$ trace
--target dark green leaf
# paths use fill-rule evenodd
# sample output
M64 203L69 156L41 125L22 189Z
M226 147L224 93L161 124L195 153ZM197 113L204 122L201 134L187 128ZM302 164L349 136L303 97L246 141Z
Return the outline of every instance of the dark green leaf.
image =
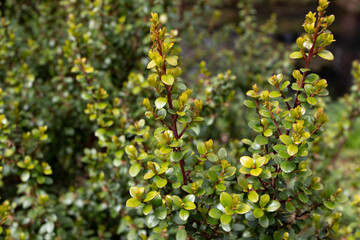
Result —
M293 171L294 169L295 171L296 165L294 162L287 161L283 161L280 165L281 168L284 172L289 173Z
M158 219L153 215L148 215L146 219L146 223L149 228L153 228L159 224L160 220Z

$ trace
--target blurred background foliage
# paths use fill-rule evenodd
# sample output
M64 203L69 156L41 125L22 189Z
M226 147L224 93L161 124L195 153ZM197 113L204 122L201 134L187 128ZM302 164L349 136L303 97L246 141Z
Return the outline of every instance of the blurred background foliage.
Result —
M185 73L182 77L197 97L207 103L203 113L206 123L193 131L199 131L203 139L214 138L216 146L225 146L234 162L245 149L240 139L249 137L252 133L247 128L247 119L251 118L243 104L244 94L255 82L261 86L272 75L281 72L286 75L292 71L296 63L288 59L307 10L315 8L317 1L253 0L96 0L26 1L2 0L0 7L0 147L2 168L0 186L1 235L9 239L147 239L163 238L162 229L149 230L136 213L123 207L134 180L128 173L129 164L123 156L125 144L147 138L147 129L143 129L140 119L144 118L143 97L150 97L145 71L150 44L148 20L151 12L158 12L164 25L177 30L170 32L178 43L175 51L181 54L180 63ZM336 16L333 32L337 41L332 46L336 61L332 62L315 62L315 70L329 81L330 97L320 104L327 105L331 127L313 145L314 170L326 180L342 187L351 200L338 208L343 214L338 239L360 239L360 222L359 149L360 145L359 104L359 64L352 61L359 58L359 21L360 1L335 0L329 11ZM85 76L79 79L75 77L78 70Z

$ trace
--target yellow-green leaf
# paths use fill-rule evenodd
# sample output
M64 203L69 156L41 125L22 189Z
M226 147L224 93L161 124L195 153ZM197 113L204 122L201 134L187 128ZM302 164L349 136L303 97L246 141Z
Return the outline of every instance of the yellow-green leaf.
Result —
M289 57L292 59L298 59L303 58L303 56L301 52L295 51L297 52L292 52Z
M296 154L298 151L298 147L292 144L288 146L287 147L287 153L291 156L297 155Z
M259 197L256 191L252 191L248 194L248 198L251 202L255 203L258 202L259 198Z
M253 159L248 156L242 156L240 159L241 164L245 167L248 168L252 168L254 164Z
M254 176L259 176L261 174L262 170L262 168L254 168L256 169L251 169L250 172L251 175Z
M322 58L326 60L334 60L334 56L330 51L326 50L323 50L319 52L318 55Z
M147 66L147 69L150 69L156 66L156 64L154 60L153 60L149 62Z
M135 198L131 198L127 200L126 205L128 207L136 207L140 205L141 203L141 201Z
M161 109L162 108L166 105L167 101L167 98L163 97L160 97L155 100L155 105L157 109Z
M224 225L229 224L231 221L232 220L232 216L224 214L220 217L220 222Z
M170 57L166 57L166 61L169 65L173 66L177 66L178 62L178 57L176 56L168 56Z
M172 75L166 74L168 75L162 75L161 79L164 84L169 85L173 85L174 81L174 77Z
M155 198L158 194L158 192L156 191L151 191L146 195L146 199L145 197L144 202L146 202L150 201Z

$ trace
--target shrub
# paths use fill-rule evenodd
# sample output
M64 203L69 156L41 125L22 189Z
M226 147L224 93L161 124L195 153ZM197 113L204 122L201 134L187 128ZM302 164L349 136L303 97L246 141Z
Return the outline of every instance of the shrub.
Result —
M253 99L243 103L257 112L258 118L249 122L249 126L258 133L254 140L245 139L241 140L249 146L248 151L249 155L240 157L241 169L227 161L227 151L223 148L215 150L211 139L205 142L196 140L196 123L204 119L198 116L203 104L200 100L189 98L189 92L179 78L181 70L178 66L178 56L171 55L172 39L167 37L166 28L161 28L157 13L152 15L151 38L153 45L149 52L150 61L147 67L155 72L148 77L149 84L160 95L153 104L146 98L143 103L147 111L146 116L162 124L151 134L155 139L147 146L136 144L126 146L126 152L132 164L129 173L135 177L135 186L130 188L131 198L125 203L129 207L137 207L146 217L147 226L163 232L167 237L180 239L193 238L199 239L214 238L226 238L231 236L256 237L263 239L294 239L298 233L322 239L329 237L338 229L339 213L333 214L336 202L347 201L340 188L336 189L331 185L323 186L319 177L314 177L308 166L308 143L313 141L322 131L327 118L323 108L312 109L317 103L320 96L327 95L327 81L310 71L310 64L315 55L327 60L333 60L333 55L325 48L335 40L327 28L334 20L334 15L324 16L329 3L325 0L320 0L316 13L308 12L304 24L305 35L297 39L298 51L291 53L289 58L305 60L305 67L292 72L296 81L292 84L280 74L271 77L267 80L272 86L262 92L255 83L247 95ZM193 140L196 144L197 151L193 151ZM294 94L287 90L290 84Z

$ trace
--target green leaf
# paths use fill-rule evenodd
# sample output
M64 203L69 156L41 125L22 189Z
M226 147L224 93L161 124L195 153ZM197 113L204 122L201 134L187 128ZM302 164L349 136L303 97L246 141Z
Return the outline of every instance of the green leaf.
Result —
M260 208L255 208L253 212L254 217L256 218L260 218L264 215L264 211Z
M147 180L148 179L153 178L151 177L155 176L155 173L152 171L150 171L146 173L143 177L143 179Z
M145 216L149 214L152 210L153 206L152 208L152 205L145 205L145 207L143 209L143 213Z
M167 146L168 145L164 145L160 148L160 152L163 154L167 154L171 152L172 150L173 149Z
M263 215L259 220L259 224L264 228L268 228L269 224L269 220L267 216L265 215Z
M146 222L146 223L149 228L153 228L159 224L160 220L158 219L153 215L149 215L148 217L147 215Z
M249 185L246 179L242 177L238 177L237 181L238 183L241 187L241 188L246 189L248 189L248 185Z
M281 86L280 90L282 90L286 88L290 83L290 81L285 81Z
M175 195L172 197L174 203L177 207L181 207L181 206L183 202L181 198Z
M223 206L224 207L229 206L227 207L232 207L233 201L233 200L230 194L226 192L222 192L220 196L220 202Z
M231 207L229 206L228 206L224 208L226 216L227 215L234 215L235 213L235 212L232 207L231 205Z
M293 142L291 138L287 135L280 135L280 137L279 137L282 142L286 145L290 145L294 143Z
M135 177L137 176L141 169L141 168L140 164L136 163L134 164L129 168L129 172L130 176Z
M207 159L211 162L215 162L219 161L219 159L217 155L213 153L209 153L211 154L207 154Z
M251 211L251 207L247 204L243 203L241 203L238 205L238 209L235 210L236 213L240 214L244 214L250 211Z
M184 205L184 209L188 210L192 210L196 209L196 205L192 202L186 202Z
M22 171L21 177L20 177L23 182L25 182L29 180L30 176L30 172L28 171L24 171L23 173Z
M215 186L216 190L221 191L225 191L226 190L226 186L222 183L220 183Z
M320 51L317 55L326 60L334 60L334 56L330 51L323 49L325 50Z
M268 203L270 200L270 196L267 194L265 194L261 196L259 204L261 207L265 207Z
M316 105L317 103L317 101L315 97L308 97L307 100L308 103L312 105Z
M228 167L225 172L224 177L225 178L227 178L233 176L236 172L237 168L232 166L230 167Z
M308 75L307 75L304 82L307 83L312 83L320 79L319 75L312 73Z
M147 69L150 69L155 67L156 65L155 61L153 60L149 62L147 66Z
M178 57L176 56L168 56L170 57L166 57L166 61L169 65L173 66L177 66L178 62Z
M335 208L335 203L331 201L325 201L324 203L325 207L326 207L331 210L334 210Z
M167 98L163 97L160 97L155 100L155 105L157 109L161 109L162 108L166 105L167 101Z
M232 219L232 216L230 215L223 214L222 216L221 214L220 221L223 225L226 225L230 223Z
M131 198L127 200L126 205L128 207L136 207L140 205L141 203L141 201L136 198Z
M266 209L267 212L273 212L277 211L280 207L281 206L280 202L279 202L275 200L271 200L267 206Z
M273 132L272 129L266 129L263 133L265 137L269 137L272 136Z
M296 168L296 164L293 162L287 161L283 161L280 165L281 169L286 173L290 173L291 172Z
M94 68L90 66L86 66L88 67L84 67L86 68L84 69L86 73L93 73L94 72Z
M286 203L286 210L290 212L294 212L296 209L296 208L293 202L291 201L290 201Z
M298 147L292 144L290 145L288 145L287 148L287 153L291 156L292 156L296 155L298 151Z
M292 59L298 59L303 58L303 56L301 52L295 51L297 52L292 52L289 57Z
M55 225L54 226L54 222L50 221L46 223L45 226L47 233L52 233L54 229Z
M333 185L331 184L327 184L325 187L324 192L326 196L326 198L328 198L335 193L335 189Z
M254 168L256 169L251 169L250 172L251 175L254 176L259 176L262 172L262 168Z
M131 187L129 191L131 196L134 198L136 198L140 192L141 196L143 192L144 191L140 191L138 187L132 186L134 187Z
M163 220L166 218L167 214L167 209L164 207L160 207L155 210L155 215L158 219Z
M259 198L259 197L256 191L252 191L248 194L248 198L251 202L255 203L258 202Z
M242 156L240 159L241 164L245 167L248 168L252 168L254 166L254 162L253 162L252 158L251 158L248 156Z
M256 159L255 162L255 166L258 168L262 166L263 166L266 161L266 157L260 157Z
M189 215L189 211L182 209L181 209L179 213L180 220L181 218L184 222L185 221L188 219Z
M225 148L220 148L218 152L218 155L219 159L223 159L227 157L227 152Z
M150 201L155 198L158 194L158 192L156 191L150 191L146 196L143 202L146 202Z
M166 74L168 75L162 75L161 79L164 84L169 85L170 85L170 86L174 84L174 77L172 75Z
M205 154L207 150L206 151L205 143L204 142L200 142L197 144L197 148L200 154L203 155Z
M319 191L323 189L323 185L320 183L316 183L312 185L311 184L311 188L314 190Z
M156 181L156 186L157 184L158 188L162 188L166 186L167 184L167 180L162 178L160 178Z
M218 180L218 175L215 171L209 170L207 174L208 178L213 182L217 182Z
M270 114L269 110L265 109L261 109L259 112L262 116L267 118L271 118L271 114Z
M230 224L224 225L222 224L221 228L226 232L230 232L231 231L231 227Z
M287 147L286 146L282 144L278 144L278 145L273 146L273 149L278 153L283 152L281 151L286 151L287 149Z
M179 151L176 151L175 153L175 151L171 153L170 156L170 160L173 162L177 162L181 160L183 156L183 153Z
M256 105L254 101L249 100L245 100L244 103L244 105L250 108L256 108Z
M276 98L281 96L281 93L277 91L272 91L272 93L271 91L269 95L270 97L271 98Z
M348 201L349 200L347 196L343 194L341 194L335 197L336 202L340 203L344 203Z
M308 195L302 192L298 195L298 198L302 201L300 202L307 203L308 203L309 199Z
M215 219L220 219L220 217L221 217L223 213L219 210L215 208L211 208L213 209L210 209L209 214L209 216Z
M266 145L268 142L268 138L265 137L261 135L258 135L255 139L254 143L255 142L257 144L262 145Z
M193 202L194 204L195 200L195 197L196 199L195 195L191 194L187 195L184 199L184 202Z
M181 230L177 230L176 235L176 240L186 240L187 238L187 233L185 229L183 228L179 229Z

